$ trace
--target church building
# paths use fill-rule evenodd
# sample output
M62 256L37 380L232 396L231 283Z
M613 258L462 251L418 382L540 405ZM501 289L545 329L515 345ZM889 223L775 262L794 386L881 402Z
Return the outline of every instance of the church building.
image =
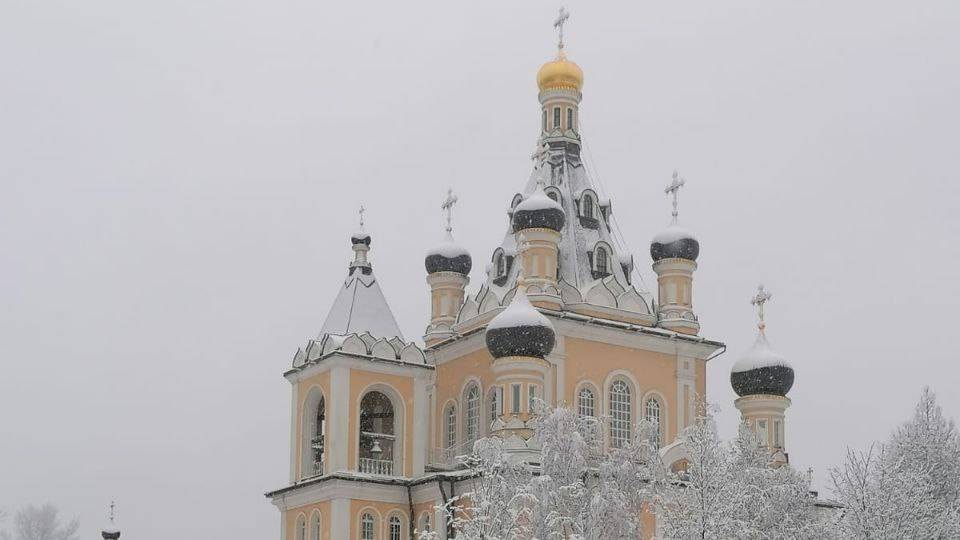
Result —
M664 230L649 232L649 260L628 253L611 223L614 202L602 196L584 164L579 127L584 71L564 54L561 13L558 55L540 68L536 76L541 130L530 176L515 193L503 193L509 208L502 241L485 262L487 274L477 288L468 287L474 257L453 239L449 211L456 199L450 193L444 204L448 220L445 240L426 254L424 299L429 298L431 315L420 343L403 336L380 287L370 255L376 240L362 230L349 238L353 253L343 284L319 333L298 350L284 376L291 386L289 484L266 495L281 512L282 540L411 540L417 531L433 530L452 539L438 506L469 490L470 474L459 462L479 438L497 435L517 458L537 463L539 449L530 424L536 401L572 407L580 414L602 418L605 447L618 448L633 440L639 418L659 427L658 444L665 465L679 468L684 458L676 436L694 421L706 394L707 363L726 350L723 342L703 335L693 297L700 245L693 234L679 225L677 195L685 182L676 172L664 192L673 199L672 218L664 207ZM760 308L761 324L756 343L735 365L730 379L739 397L735 405L768 444L775 463L787 462L785 413L794 370L767 344L761 310L770 295L761 289L753 301ZM637 263L650 264L657 277L657 291L646 291L634 276Z

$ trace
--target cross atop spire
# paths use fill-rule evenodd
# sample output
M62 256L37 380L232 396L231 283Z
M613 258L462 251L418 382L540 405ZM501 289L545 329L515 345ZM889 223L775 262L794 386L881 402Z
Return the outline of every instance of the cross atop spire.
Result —
M559 32L558 51L562 53L564 46L563 31L563 27L565 23L569 18L569 12L563 7L561 7L557 18L553 24L554 28L557 28Z
M772 297L771 293L765 290L764 285L760 284L758 287L758 292L751 300L751 304L757 307L758 315L758 327L762 333L765 328L765 303L769 301Z
M665 194L672 195L672 204L673 208L672 212L673 222L676 223L678 215L678 201L680 188L685 185L686 181L685 178L680 177L676 169L673 173L671 182L664 190Z
M364 229L364 214L366 211L365 207L361 204L358 211L359 216L359 220L360 230L363 231Z
M453 207L458 201L458 197L453 194L452 188L448 188L447 196L441 205L441 209L445 211L447 224L446 229L447 233L451 233L452 229L452 211Z

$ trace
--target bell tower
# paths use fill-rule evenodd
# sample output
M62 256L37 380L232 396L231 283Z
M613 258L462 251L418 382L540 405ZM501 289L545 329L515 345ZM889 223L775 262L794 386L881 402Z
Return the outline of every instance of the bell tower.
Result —
M696 260L699 254L699 243L692 233L678 225L678 203L679 191L687 181L674 171L671 183L663 191L672 197L673 210L671 224L652 239L650 246L650 253L654 262L653 269L658 278L658 325L664 328L686 334L698 334L700 326L693 309L693 274L697 267Z
M440 208L446 212L446 238L438 245L428 251L424 261L427 274L427 282L431 290L431 320L425 332L424 340L427 346L431 346L452 336L452 329L464 300L466 287L469 283L469 273L472 267L472 260L468 251L454 241L452 234L452 208L458 200L451 188Z

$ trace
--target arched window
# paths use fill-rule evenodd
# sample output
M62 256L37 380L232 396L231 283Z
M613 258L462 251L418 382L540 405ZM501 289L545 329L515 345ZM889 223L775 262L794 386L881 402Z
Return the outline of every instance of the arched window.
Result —
M361 519L361 540L374 540L375 530L374 532L375 522L373 516L369 513L364 513Z
M395 515L389 518L389 540L402 540L402 527L400 518Z
M654 438L651 442L655 448L660 448L661 440L661 409L660 402L654 398L650 398L646 401L645 408L645 419L655 427Z
M360 472L372 474L387 475L393 475L395 434L395 420L393 404L386 395L378 391L371 391L364 396L361 402L360 422L359 466Z
M626 382L622 380L615 380L610 387L609 404L609 408L611 417L610 430L610 443L613 448L622 448L628 444L631 440L631 392L630 388Z
M323 465L325 418L325 399L321 396L318 407L317 408L313 434L311 440L311 448L313 452L313 474L318 475L323 474Z
M547 191L547 196L555 202L559 202L559 198L558 194L554 191Z
M542 131L546 132L548 130L547 119L548 115L546 110L545 108L542 112Z
M591 417L595 417L595 396L593 391L590 388L584 387L580 389L578 396L578 412L580 416Z
M453 405L449 405L446 411L445 426L445 441L444 439L445 448L449 449L456 446L456 407Z
M479 435L480 397L480 392L479 388L476 384L472 384L467 390L465 400L465 411L466 415L465 422L465 436L467 444L471 444L477 440Z
M297 518L296 527L296 540L307 540L306 535L306 521L305 516L301 515Z
M566 109L567 115L567 129L574 129L574 113L573 108L568 108Z
M553 108L553 129L560 129L561 117L561 109L558 105Z
M595 214L593 197L589 194L584 194L581 201L581 212L584 218L593 219Z
M322 536L321 525L321 520L320 513L315 510L311 515L310 524L311 540L321 540Z
M609 275L609 256L606 249L601 246L597 246L594 254L596 273L603 275Z
M506 273L506 263L504 255L502 253L498 253L495 260L495 267L496 277L503 277Z

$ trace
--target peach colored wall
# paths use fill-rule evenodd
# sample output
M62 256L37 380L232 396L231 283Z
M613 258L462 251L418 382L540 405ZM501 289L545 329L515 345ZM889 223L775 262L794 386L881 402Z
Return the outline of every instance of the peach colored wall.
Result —
M330 394L329 382L330 376L329 371L326 371L300 381L297 388L298 399L295 430L297 435L295 440L299 442L296 445L297 471L297 478L302 477L301 465L303 461L302 456L302 444L299 443L303 440L304 433L302 433L304 409L305 402L311 389L315 387L319 387L325 399L327 410L329 414L330 402L329 398Z
M565 387L557 393L571 406L576 406L575 392L579 383L585 380L591 382L601 395L596 397L605 405L596 404L598 412L606 409L606 397L604 384L609 374L615 371L628 372L637 383L632 400L634 421L639 420L641 412L641 399L651 390L657 391L667 410L661 412L661 418L666 420L665 425L664 444L669 444L677 432L676 417L676 357L672 355L624 347L600 342L566 337Z
M320 511L321 515L321 540L335 540L330 535L330 504L328 501L289 509L285 512L284 517L286 524L287 537L283 540L296 540L296 525L298 516L304 515L307 526L307 539L313 540L309 527L311 514L315 509Z
M477 377L480 381L482 393L481 417L484 424L488 415L487 406L487 391L494 382L495 377L492 371L492 357L485 347L471 353L437 366L436 375L436 406L435 417L437 425L434 430L435 440L430 443L432 448L442 448L443 424L442 413L444 405L451 399L456 400L458 417L458 442L463 431L462 420L462 397L460 393L469 377ZM482 425L481 434L485 433L487 426Z
M358 463L358 453L359 407L363 391L369 386L375 384L383 384L393 387L399 394L405 403L405 411L402 412L404 421L402 442L403 448L403 475L412 475L413 449L412 433L413 429L414 394L412 377L373 373L355 369L350 369L350 405L348 429L349 436L348 447L348 467L352 470L356 470ZM401 411L395 411L395 415L399 415Z
M409 505L400 505L366 500L352 499L350 509L350 538L360 538L360 522L363 511L369 511L375 518L375 533L374 538L378 540L388 540L388 520L390 515L398 514L401 520L402 539L409 539Z

